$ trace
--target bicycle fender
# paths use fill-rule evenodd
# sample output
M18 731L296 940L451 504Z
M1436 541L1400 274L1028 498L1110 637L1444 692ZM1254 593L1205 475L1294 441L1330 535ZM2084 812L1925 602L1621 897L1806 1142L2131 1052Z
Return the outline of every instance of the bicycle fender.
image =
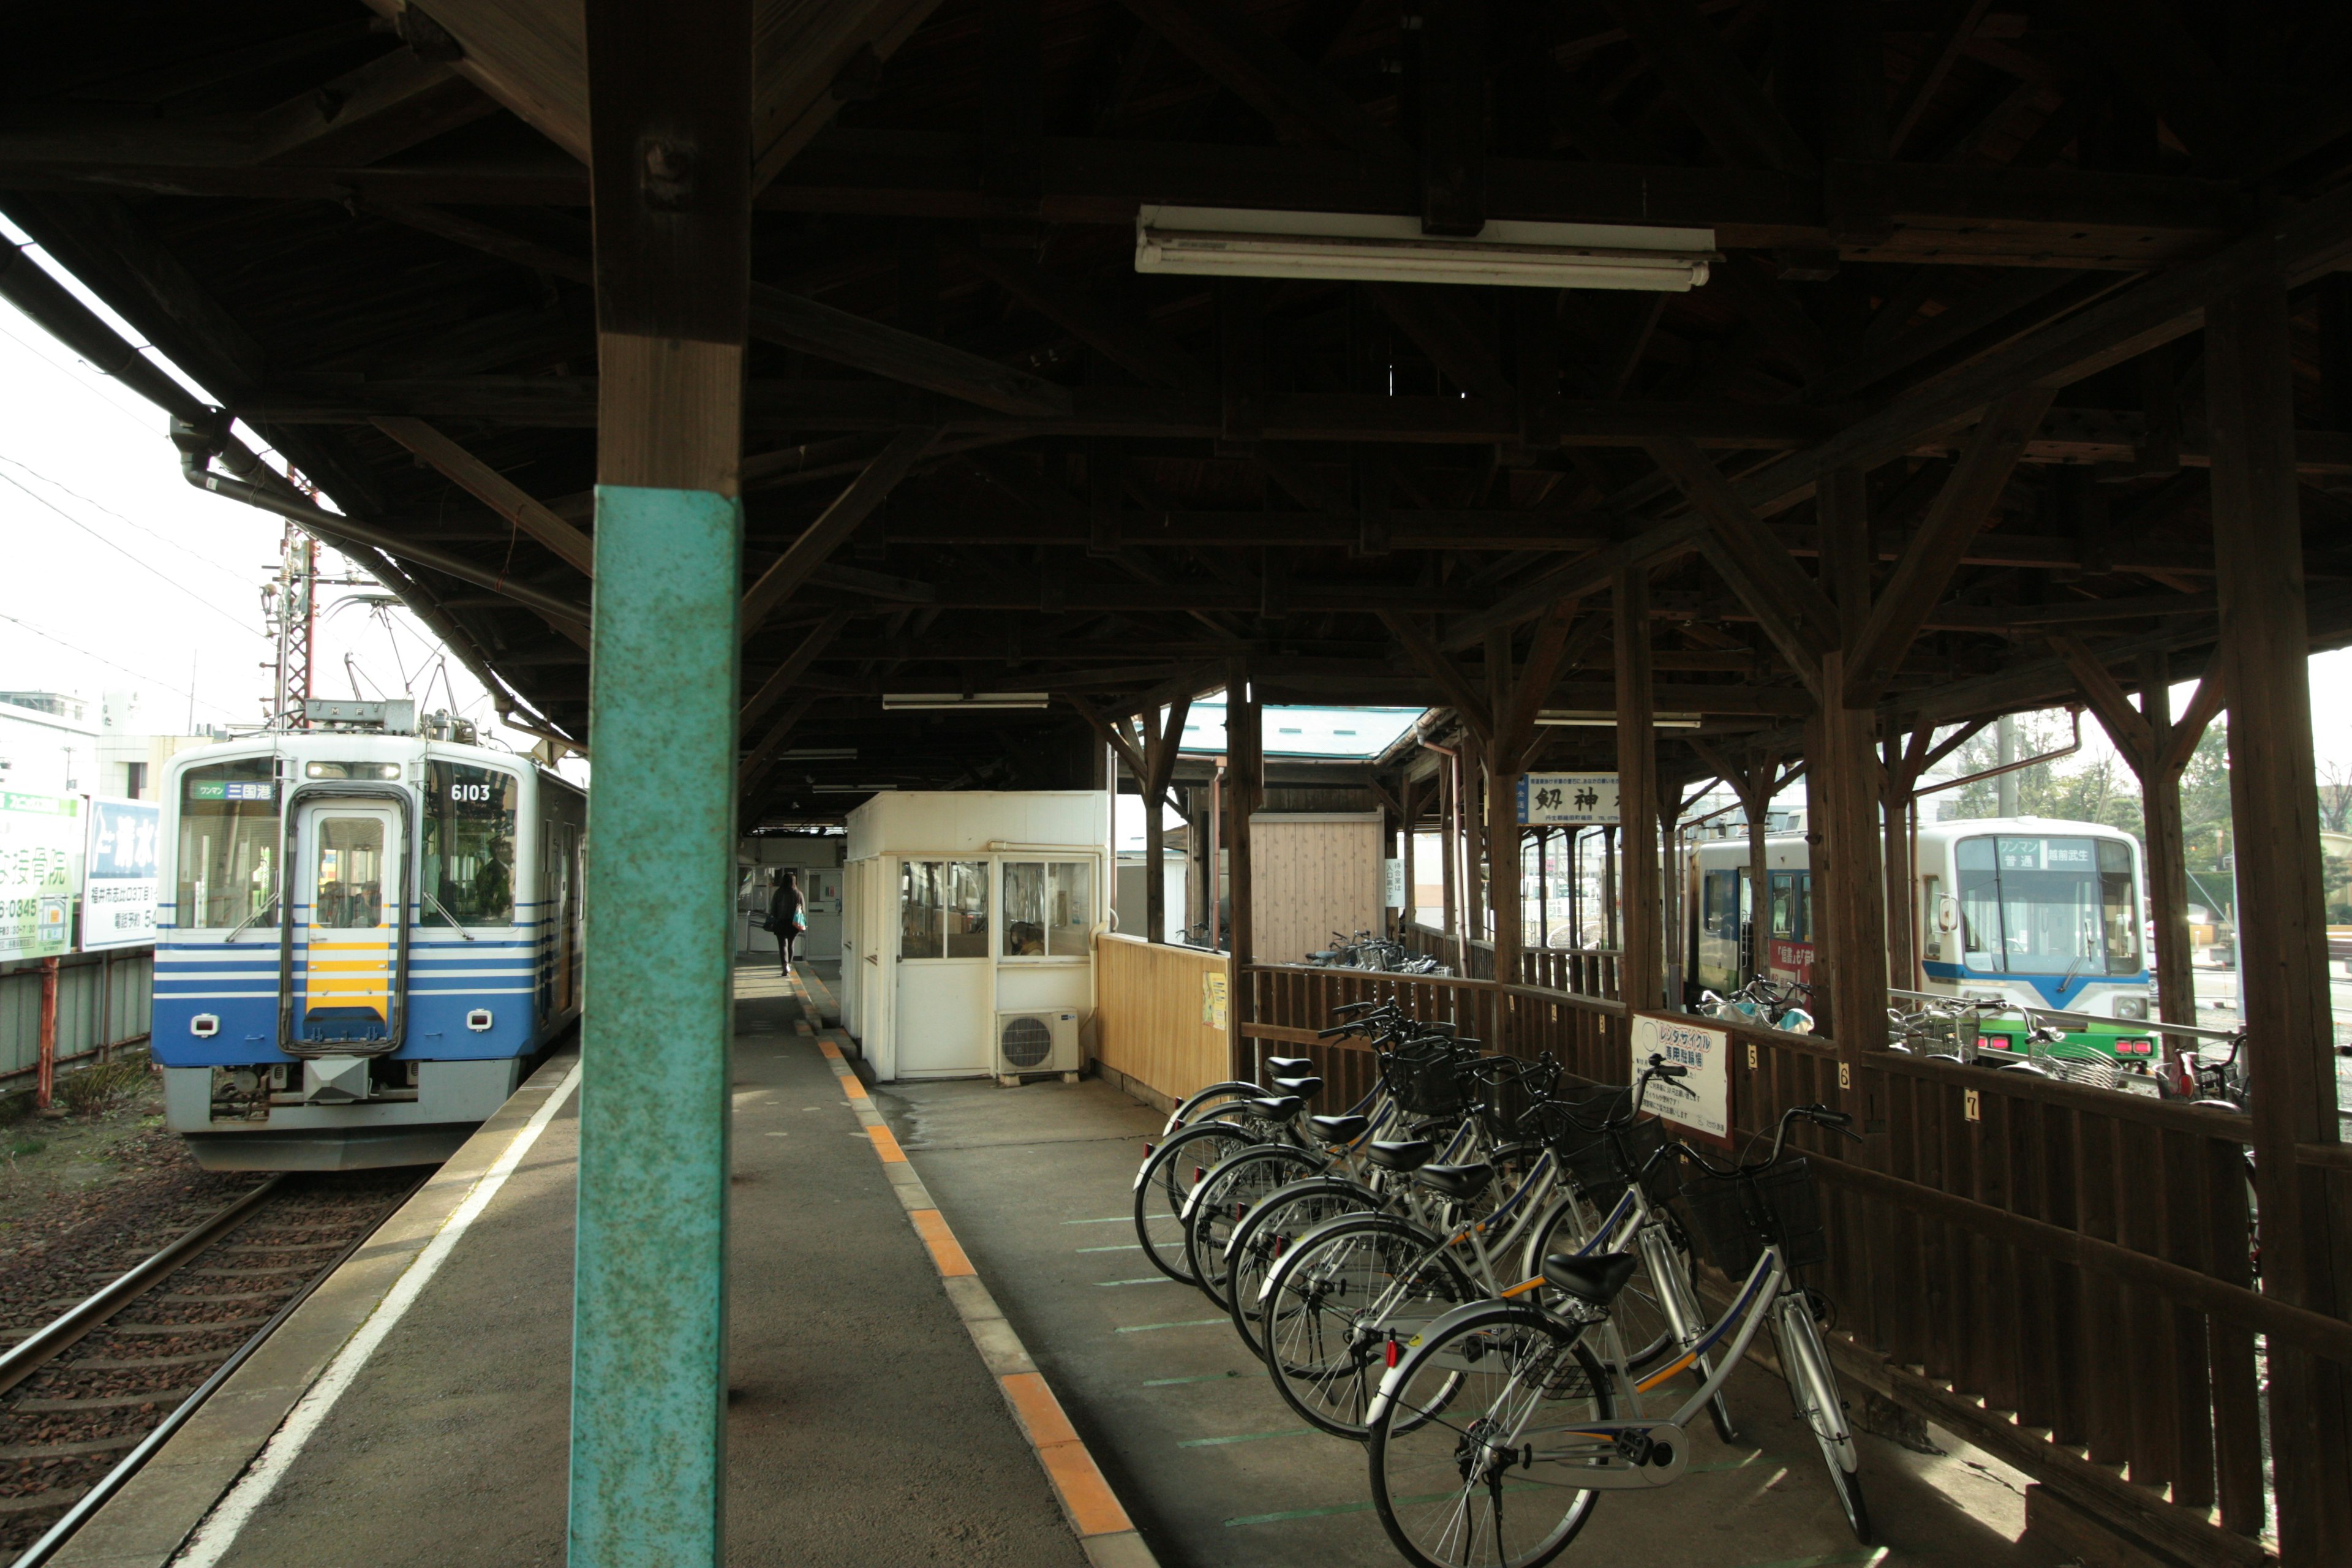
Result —
M1489 1315L1496 1323L1514 1322L1538 1325L1548 1317L1538 1309L1496 1299L1464 1303L1437 1317L1404 1342L1404 1348L1396 1364L1388 1369L1374 1397L1367 1408L1366 1426L1378 1425L1396 1390L1441 1340L1475 1317Z

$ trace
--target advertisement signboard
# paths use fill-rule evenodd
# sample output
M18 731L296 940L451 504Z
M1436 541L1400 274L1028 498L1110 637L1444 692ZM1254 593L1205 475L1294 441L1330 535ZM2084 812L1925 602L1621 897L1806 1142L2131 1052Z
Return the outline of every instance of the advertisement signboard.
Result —
M1522 774L1517 784L1517 816L1521 826L1559 826L1616 825L1619 820L1619 776L1615 772L1567 773L1550 773Z
M96 799L90 801L82 897L82 950L87 951L144 945L154 941L158 887L158 839L161 809L157 803Z
M71 949L72 905L79 881L85 832L80 798L0 791L0 960L58 956Z
M1635 1013L1632 1023L1632 1055L1636 1072L1647 1067L1654 1054L1689 1070L1681 1079L1655 1079L1650 1085L1643 1107L1689 1133L1727 1146L1731 1140L1729 1037L1727 1031L1705 1026L1686 1016Z

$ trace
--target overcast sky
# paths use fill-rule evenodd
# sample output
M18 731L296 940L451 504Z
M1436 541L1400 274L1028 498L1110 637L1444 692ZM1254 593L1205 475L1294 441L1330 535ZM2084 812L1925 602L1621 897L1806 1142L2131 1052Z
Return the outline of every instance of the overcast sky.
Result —
M276 574L284 526L277 517L186 484L162 411L85 363L10 305L0 301L0 689L62 690L95 700L110 689L139 692L144 730L182 733L187 725L257 725L273 686L274 645L265 632L261 589ZM499 726L490 696L418 621L372 581L320 588L313 693L323 698L415 697L422 712L451 707L519 751L534 738ZM339 552L321 548L320 567L331 579L362 575ZM0 237L20 245L25 237L0 220ZM140 342L122 321L98 306L117 330Z
M275 573L283 525L275 517L186 485L161 411L84 363L10 306L0 301L0 689L62 689L95 700L110 689L140 691L150 729L174 733L186 724L257 724L270 689L272 646L264 634L260 588ZM373 585L322 589L315 668L318 696L415 696L423 710L451 706L521 751L531 737L499 729L490 698L405 610L371 605L383 592ZM2352 649L2316 657L2312 665L2315 742L2321 760L2352 770ZM322 564L337 578L356 574L338 553L322 549ZM2105 746L2095 724L2085 723L2085 748ZM0 236L20 244L25 237L0 221Z

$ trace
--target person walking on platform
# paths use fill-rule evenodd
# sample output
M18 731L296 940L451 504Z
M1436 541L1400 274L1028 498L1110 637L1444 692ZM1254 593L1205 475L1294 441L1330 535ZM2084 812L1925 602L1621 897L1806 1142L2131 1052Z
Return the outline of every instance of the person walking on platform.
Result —
M795 871L782 872L773 892L768 912L768 928L778 941L782 973L790 976L796 939L806 930L803 897L798 886Z

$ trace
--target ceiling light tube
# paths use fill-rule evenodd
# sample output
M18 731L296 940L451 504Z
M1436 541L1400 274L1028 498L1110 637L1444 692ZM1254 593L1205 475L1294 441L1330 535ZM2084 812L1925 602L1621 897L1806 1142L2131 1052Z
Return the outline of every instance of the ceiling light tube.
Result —
M1045 709L1050 705L1050 694L1043 692L998 691L966 694L951 693L887 693L881 698L884 710Z
M1540 727L1616 727L1619 721L1616 713L1604 710L1541 710L1535 722ZM1702 716L1696 713L1658 713L1652 716L1654 728L1695 729L1701 727Z
M1402 216L1292 212L1146 205L1138 216L1136 265L1138 272L1684 292L1707 281L1709 265L1717 260L1713 230L1494 220L1469 238L1423 234L1418 218Z

